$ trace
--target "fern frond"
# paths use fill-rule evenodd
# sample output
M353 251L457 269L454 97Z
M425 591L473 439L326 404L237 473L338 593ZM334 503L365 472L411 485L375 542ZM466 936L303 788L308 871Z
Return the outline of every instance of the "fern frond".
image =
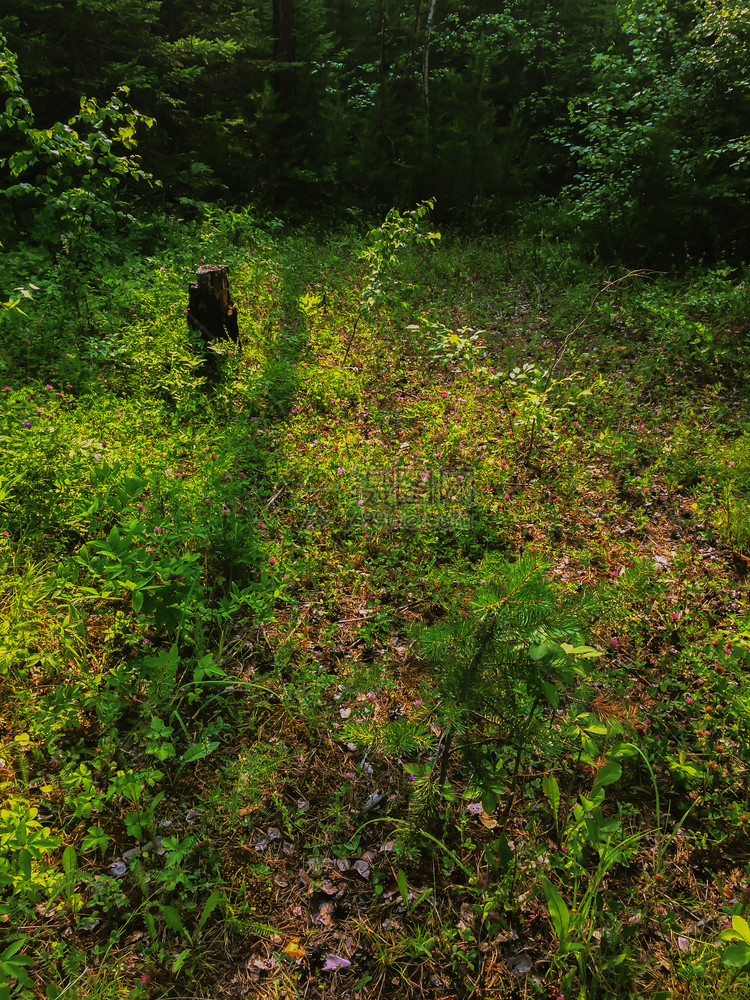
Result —
M242 925L243 931L249 935L262 938L269 937L274 937L278 936L280 932L274 927L263 922L250 919L251 920L243 920Z

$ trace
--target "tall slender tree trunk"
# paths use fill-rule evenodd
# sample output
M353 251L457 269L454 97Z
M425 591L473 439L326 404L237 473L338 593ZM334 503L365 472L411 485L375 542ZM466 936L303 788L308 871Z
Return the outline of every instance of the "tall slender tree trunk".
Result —
M273 0L273 55L278 67L274 77L274 84L278 100L279 109L283 112L289 111L294 107L296 90L296 76L293 64L295 60L294 21L294 0Z
M411 51L412 64L416 66L417 60L417 53L418 39L421 28L421 19L424 9L425 0L416 0L415 5L415 12ZM418 87L416 81L416 74L412 78L411 96L412 100L412 110L415 111L418 98Z
M382 136L387 145L389 159L396 160L395 144L392 138L388 133L386 125L386 76L387 72L386 49L386 29L387 23L386 0L380 0L379 43L379 79L380 101L380 128Z
M70 56L71 67L78 78L82 78L85 74L85 68L81 54L81 50L78 43L78 39L77 30L79 26L76 16L76 11L77 5L75 0L66 0L63 6L64 15L65 33L67 39Z
M426 26L423 53L423 93L425 116L428 131L429 129L430 112L429 93L429 48L431 39L432 27L436 8L437 0L431 0Z

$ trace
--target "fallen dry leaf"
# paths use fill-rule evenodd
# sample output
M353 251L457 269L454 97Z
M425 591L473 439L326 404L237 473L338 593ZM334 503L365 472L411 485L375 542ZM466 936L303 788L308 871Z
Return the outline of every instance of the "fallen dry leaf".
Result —
M301 959L307 956L304 948L301 944L299 938L294 938L283 949L284 953L290 957L296 959Z

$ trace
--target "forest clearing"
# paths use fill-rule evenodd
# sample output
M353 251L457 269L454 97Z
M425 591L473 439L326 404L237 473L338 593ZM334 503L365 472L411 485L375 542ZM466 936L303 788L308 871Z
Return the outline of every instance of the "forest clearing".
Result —
M102 276L110 290L97 339L78 337L41 372L32 361L3 389L3 854L5 965L19 989L87 996L415 996L634 995L744 995L743 946L718 943L732 925L742 936L747 902L748 617L747 390L742 366L749 303L744 286L715 270L686 283L650 273L608 276L553 245L429 239L416 212L370 233L268 237L242 216L227 214L152 257ZM207 385L195 334L186 323L186 281L199 259L227 262L240 319L240 344L224 341L220 374ZM63 319L44 308L32 329L40 339Z
M750 528L748 193L748 7L710 2L566 3L460 0L364 5L216 0L209 23L202 3L117 0L103 4L10 1L0 21L0 234L4 258L0 337L0 1000L397 1000L749 998Z

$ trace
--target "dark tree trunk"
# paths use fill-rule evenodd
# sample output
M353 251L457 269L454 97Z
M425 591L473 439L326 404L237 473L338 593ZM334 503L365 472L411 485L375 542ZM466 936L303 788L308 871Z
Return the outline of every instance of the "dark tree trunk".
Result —
M386 50L386 35L387 21L386 0L381 0L379 18L379 79L380 101L380 130L387 147L387 155L392 162L396 160L396 150L394 141L388 133L386 125L387 112L386 107L386 79L388 68Z
M238 326L237 311L230 294L227 276L228 267L222 265L203 265L196 271L196 281L189 284L189 301L187 317L190 325L199 331L204 343L204 349L209 347L214 341L228 337L236 342L238 338ZM207 358L213 355L213 351L207 351Z
M431 0L428 15L423 50L423 94L425 119L427 131L429 132L430 118L429 87L429 51L433 22L437 0Z
M278 107L283 113L293 109L295 101L296 80L293 63L295 59L294 24L294 7L293 0L273 0L273 19L274 59L278 66L275 76L275 88L278 98Z

